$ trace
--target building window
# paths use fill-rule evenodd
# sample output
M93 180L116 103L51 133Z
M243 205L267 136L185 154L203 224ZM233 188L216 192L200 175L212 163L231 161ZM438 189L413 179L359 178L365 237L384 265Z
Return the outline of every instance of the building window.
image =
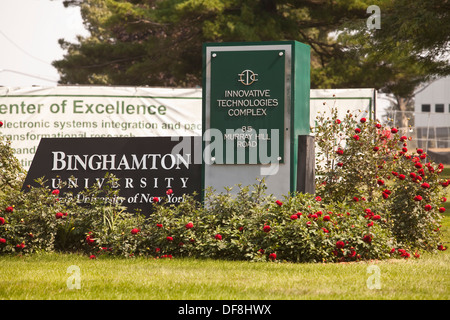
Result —
M422 104L422 112L430 112L431 108L431 105L429 104Z
M443 113L444 111L444 104L435 104L435 112L439 113Z

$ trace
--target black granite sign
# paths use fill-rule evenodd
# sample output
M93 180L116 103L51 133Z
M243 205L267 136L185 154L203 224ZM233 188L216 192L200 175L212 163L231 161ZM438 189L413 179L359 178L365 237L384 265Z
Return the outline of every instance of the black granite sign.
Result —
M39 145L24 184L24 190L30 185L36 186L35 179L44 177L50 189L58 189L62 182L66 185L58 191L63 199L70 191L80 204L92 201L79 192L94 185L102 187L107 183L106 174L112 174L119 180L110 187L119 189L119 196L111 198L104 197L105 204L116 202L127 207L130 212L140 208L145 215L150 214L154 201L177 204L183 201L186 194L201 193L201 160L194 162L195 148L199 148L201 154L201 137L134 137L130 138L43 138Z

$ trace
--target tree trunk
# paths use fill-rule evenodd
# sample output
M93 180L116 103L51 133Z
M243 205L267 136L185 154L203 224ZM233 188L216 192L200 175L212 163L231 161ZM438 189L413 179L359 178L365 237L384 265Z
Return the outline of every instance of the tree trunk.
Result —
M397 103L397 108L400 112L397 113L395 119L395 125L404 130L408 129L409 123L409 115L407 111L413 111L414 107L412 103L413 99L410 97L405 98L403 97L395 96Z

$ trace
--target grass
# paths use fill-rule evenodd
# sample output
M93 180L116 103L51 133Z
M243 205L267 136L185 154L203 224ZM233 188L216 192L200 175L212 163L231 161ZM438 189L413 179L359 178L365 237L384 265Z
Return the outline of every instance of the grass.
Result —
M448 300L450 296L450 250L434 254L424 254L418 259L336 264L257 263L237 261L221 261L188 259L156 260L144 258L125 259L119 258L102 258L95 260L90 260L85 256L73 254L38 254L24 257L10 256L0 257L0 299L5 300L197 300L314 300L322 299L331 300L388 300ZM80 268L80 289L69 289L66 282L73 273L67 273L67 268L73 264ZM369 289L367 282L374 277L375 273L368 273L368 267L374 264L379 268L381 289ZM443 224L447 245L450 237L450 216L446 215Z

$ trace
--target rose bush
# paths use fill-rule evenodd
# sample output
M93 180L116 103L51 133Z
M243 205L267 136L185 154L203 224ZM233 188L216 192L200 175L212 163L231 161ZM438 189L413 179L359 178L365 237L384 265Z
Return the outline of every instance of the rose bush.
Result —
M117 204L103 204L100 196L117 197L119 190L111 187L117 184L117 178L110 174L105 177L107 183L84 190L84 198L99 199L80 206L70 195L61 196L59 191L63 185L54 190L49 189L43 179L39 179L40 187L29 187L21 191L24 171L15 159L9 142L0 141L0 253L21 254L43 251L82 252L93 259L106 255L130 257L141 255L156 258L188 257L262 261L321 262L337 262L375 259L420 257L419 251L445 250L439 229L445 198L443 192L450 182L440 177L444 166L431 162L421 149L408 150L409 139L396 128L388 128L373 120L348 113L341 120L337 116L337 110L333 110L331 117L317 117L317 126L314 132L317 144L316 194L294 193L278 199L266 194L265 181L260 181L251 186L235 186L220 193L208 189L203 204L190 195L178 206L168 204L163 196L153 201L153 213L147 217L137 213L131 213ZM169 189L166 194L171 195L175 192Z
M317 172L317 193L326 200L341 201L356 205L363 203L369 205L373 211L383 217L399 246L432 251L440 245L441 237L439 230L442 215L439 209L447 182L439 177L444 165L435 163L429 159L422 149L408 150L408 143L412 139L397 129L382 126L378 121L359 118L348 111L343 119L338 120L337 109L332 109L331 117L319 116L317 120L316 138L319 162ZM358 139L353 138L356 131Z

